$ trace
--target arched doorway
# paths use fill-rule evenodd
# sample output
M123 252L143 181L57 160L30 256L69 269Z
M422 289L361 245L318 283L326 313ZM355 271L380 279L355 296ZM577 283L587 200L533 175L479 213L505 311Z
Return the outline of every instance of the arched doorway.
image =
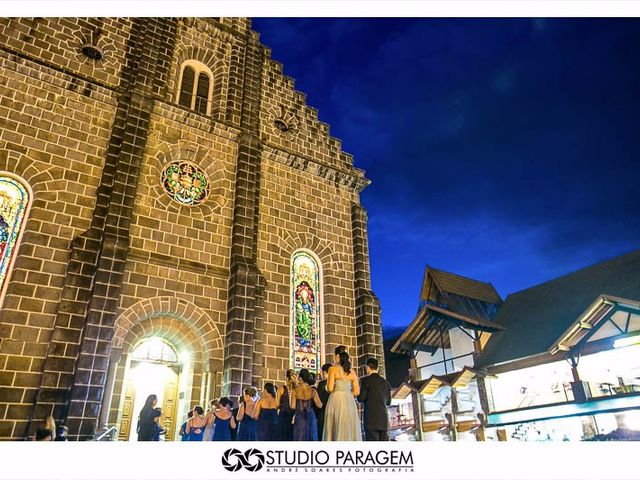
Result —
M158 336L152 336L144 339L137 344L128 356L122 391L122 406L118 439L125 441L137 441L137 429L138 415L147 397L153 393L158 397L157 407L162 408L161 424L167 432L165 436L165 440L173 440L176 435L177 414L180 406L180 392L185 390L183 384L189 368L188 356L182 354L172 345L163 338Z

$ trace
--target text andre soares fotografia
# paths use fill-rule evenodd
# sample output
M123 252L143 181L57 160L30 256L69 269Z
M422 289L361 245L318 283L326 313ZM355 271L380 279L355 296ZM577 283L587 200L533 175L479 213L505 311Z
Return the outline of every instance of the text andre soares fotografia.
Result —
M408 452L393 450L381 450L376 452L359 450L339 450L332 452L324 450L262 450L253 448L243 451L233 448L225 451L222 458L222 463L225 469L229 471L247 470L252 471L263 470L269 472L290 472L309 471L313 472L332 471L345 471L366 473L377 472L412 472L414 467L412 452Z

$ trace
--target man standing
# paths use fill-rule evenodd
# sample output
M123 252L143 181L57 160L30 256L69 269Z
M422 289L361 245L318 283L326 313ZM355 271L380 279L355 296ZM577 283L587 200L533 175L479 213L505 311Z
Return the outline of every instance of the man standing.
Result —
M315 408L316 412L318 432L318 440L322 440L323 436L325 407L329 397L329 393L326 388L327 382L328 372L331 365L329 362L321 366L321 372L322 380L318 383L316 387L322 406L321 408Z
M391 402L391 387L387 380L378 374L379 361L374 358L369 358L366 363L366 370L368 375L361 380L361 388L358 400L363 403L364 411L364 419L365 437L366 441L388 441L388 422L387 407Z

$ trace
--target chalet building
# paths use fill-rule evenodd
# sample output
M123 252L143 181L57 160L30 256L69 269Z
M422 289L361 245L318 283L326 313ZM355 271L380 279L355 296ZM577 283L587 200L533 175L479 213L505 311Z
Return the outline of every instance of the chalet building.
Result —
M577 271L508 296L504 302L500 302L497 292L491 303L491 285L447 274L447 278L457 280L447 285L432 274L432 286L439 296L425 296L425 287L429 288L429 268L422 291L420 312L392 349L412 356L414 372L395 392L394 403L408 403L409 397L419 419L417 436L425 440L509 440L513 441L637 439L640 429L640 249L630 253ZM459 312L460 306L452 301L460 296L467 298L466 306L493 304L496 309ZM460 285L468 285L462 294Z
M425 271L417 315L392 348L392 352L411 356L411 372L407 380L394 391L393 405L407 417L411 416L416 426L415 437L423 440L458 439L475 438L476 431L482 423L483 414L477 384L478 372L474 368L474 355L485 345L491 334L504 329L494 321L502 302L494 287L490 284L428 267Z

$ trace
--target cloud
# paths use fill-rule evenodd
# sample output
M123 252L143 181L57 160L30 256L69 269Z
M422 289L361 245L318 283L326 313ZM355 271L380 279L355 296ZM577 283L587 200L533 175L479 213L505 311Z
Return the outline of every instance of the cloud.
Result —
M428 263L493 282L504 294L640 246L640 192L636 185L640 167L640 95L640 59L634 46L640 44L640 22L636 19L256 19L254 23L296 84L320 114L373 183L361 197L369 212L371 260L374 286L384 308L386 322L406 322L415 311L423 266Z

